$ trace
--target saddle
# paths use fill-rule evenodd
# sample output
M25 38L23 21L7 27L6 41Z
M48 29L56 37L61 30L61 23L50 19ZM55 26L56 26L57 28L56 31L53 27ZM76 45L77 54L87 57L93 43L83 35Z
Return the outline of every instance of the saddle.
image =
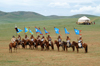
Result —
M82 44L80 43L78 43L79 48L82 48Z
M70 43L68 41L67 43L67 47L70 47Z

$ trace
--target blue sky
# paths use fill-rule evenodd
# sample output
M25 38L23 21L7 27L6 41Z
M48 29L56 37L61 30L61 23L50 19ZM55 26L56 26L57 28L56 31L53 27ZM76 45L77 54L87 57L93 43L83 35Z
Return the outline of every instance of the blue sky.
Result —
M51 15L67 16L69 16L77 14L88 14L100 16L100 0L1 0L0 3L0 10L6 12L21 11L27 11L36 12L46 16Z

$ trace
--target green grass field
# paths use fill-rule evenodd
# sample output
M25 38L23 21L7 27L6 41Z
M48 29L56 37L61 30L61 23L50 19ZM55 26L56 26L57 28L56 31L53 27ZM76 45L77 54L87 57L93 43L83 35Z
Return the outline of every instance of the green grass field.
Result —
M60 65L65 66L99 66L100 64L100 32L100 17L90 17L91 21L95 21L97 23L94 25L77 25L76 22L79 19L77 18L60 19L50 20L39 21L27 22L15 22L13 23L7 22L8 23L4 22L5 23L0 22L0 66L62 66ZM82 30L81 35L82 33L83 41L83 42L88 44L88 53L84 53L84 49L80 49L78 54L75 49L75 53L74 51L73 53L71 48L68 49L68 52L64 51L63 52L61 47L59 52L58 52L55 44L55 48L53 52L52 50L46 51L47 50L41 51L40 48L38 50L34 49L34 50L27 49L23 49L21 48L16 51L18 52L9 53L9 48L8 46L13 35L17 36L16 35L16 32L14 28L16 23L17 27L23 30L24 30L24 27L30 27L30 28L34 33L35 38L37 36L35 32L35 26L38 27L40 27L40 29L46 38L43 27L45 27L48 32L49 30L51 36L53 40L56 40L58 36L58 35L55 34L54 27L59 28L61 32L60 33L63 40L65 41L67 35L65 35L64 30L64 26L70 33L70 35L68 35L71 39L71 41L77 41L77 38L79 38L79 35L75 35L73 26L74 27L77 29ZM20 34L23 39L24 37L24 31L21 33ZM30 37L30 35L31 34L27 33L28 37Z

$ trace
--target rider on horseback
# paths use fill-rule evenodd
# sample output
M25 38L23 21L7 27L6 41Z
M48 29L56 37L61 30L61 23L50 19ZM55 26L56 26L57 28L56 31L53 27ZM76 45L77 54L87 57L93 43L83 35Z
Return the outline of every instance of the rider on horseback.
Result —
M41 41L44 41L45 40L44 36L42 36Z
M22 36L18 35L18 41L21 41L21 37Z
M58 39L57 37L59 44L60 46L61 44L62 38L59 36L58 35Z
M25 36L25 40L28 40L28 38L26 34Z
M81 45L82 49L83 47L82 46L83 40L81 36L80 37L78 40L78 45Z
M49 43L50 44L51 44L51 40L52 40L49 34L47 38L47 39Z
M11 40L12 44L13 42L14 44L16 39L14 35Z
M34 41L34 36L32 34L30 38L33 43Z
M68 35L66 40L67 42L67 43L68 48L71 44L69 36Z
M42 39L40 37L40 36L38 34L37 41Z

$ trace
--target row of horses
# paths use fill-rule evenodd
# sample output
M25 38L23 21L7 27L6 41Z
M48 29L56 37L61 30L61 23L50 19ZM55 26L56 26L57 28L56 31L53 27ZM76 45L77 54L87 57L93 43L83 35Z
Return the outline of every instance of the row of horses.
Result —
M38 49L38 46L41 46L41 50L45 50L43 49L49 50L50 46L53 51L54 49L54 45L55 43L59 52L59 49L61 46L64 51L68 51L68 48L72 48L73 51L75 51L75 46L77 50L77 52L79 52L79 48L80 48L78 44L79 43L74 41L69 45L67 42L63 41L62 40L61 45L56 39L53 43L53 41L49 41L45 40L43 41L35 39L34 38L34 42L28 39L29 40L22 39L21 41L17 40L16 39L14 43L10 43L9 46L9 52L13 53L12 52L12 48L14 48L15 51L15 48L17 52L17 46L18 48L20 44L22 47L23 48L27 48L27 46L28 44L30 49L34 49L34 48ZM83 47L85 49L85 53L89 52L88 51L88 45L85 43L83 43L81 49Z

